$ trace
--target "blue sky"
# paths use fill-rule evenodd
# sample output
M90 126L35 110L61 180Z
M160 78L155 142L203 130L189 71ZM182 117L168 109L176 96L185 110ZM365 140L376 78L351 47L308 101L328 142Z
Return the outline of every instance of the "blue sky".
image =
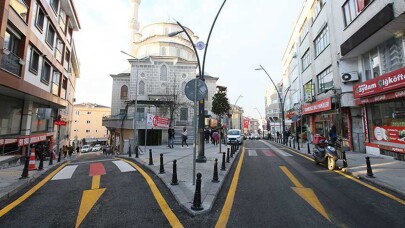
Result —
M207 52L205 71L211 75L220 78L217 84L228 87L228 96L232 106L239 95L243 95L236 104L244 108L246 116L260 118L259 113L255 108L259 109L262 116L264 116L264 96L266 88L272 84L263 72L253 70L261 64L276 82L281 79L281 59L294 26L294 22L303 4L303 0L285 0L281 1L257 0L227 0L212 33ZM127 68L127 57L119 52L128 49L129 43L128 25L130 0L76 0L75 3L82 29L75 34L75 42L81 65L81 76L77 83L76 102L93 102L111 107L112 78L108 75L118 73ZM142 27L151 23L177 20L192 30L199 36L201 41L205 42L211 25L223 1L224 0L142 0L139 11L139 20Z

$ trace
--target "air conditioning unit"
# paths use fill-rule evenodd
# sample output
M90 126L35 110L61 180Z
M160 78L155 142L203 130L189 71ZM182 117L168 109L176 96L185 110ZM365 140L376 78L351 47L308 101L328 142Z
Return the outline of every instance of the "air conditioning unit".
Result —
M351 72L345 73L341 75L341 78L344 83L357 81L359 80L359 76L358 72L352 71L354 72Z

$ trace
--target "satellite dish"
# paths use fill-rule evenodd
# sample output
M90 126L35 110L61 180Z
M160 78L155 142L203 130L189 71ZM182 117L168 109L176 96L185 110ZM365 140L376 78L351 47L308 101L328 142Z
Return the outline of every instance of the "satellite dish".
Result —
M186 84L185 89L185 94L188 99L192 101L193 101L196 99L198 101L204 99L208 92L208 89L206 83L200 79L192 79ZM195 99L195 95L196 93L196 97Z

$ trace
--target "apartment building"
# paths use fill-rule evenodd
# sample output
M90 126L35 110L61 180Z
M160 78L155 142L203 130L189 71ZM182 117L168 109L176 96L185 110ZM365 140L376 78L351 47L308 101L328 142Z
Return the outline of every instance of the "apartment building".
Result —
M80 23L72 0L2 0L0 4L0 46L2 50L0 54L0 146L3 153L19 153L24 152L27 145L42 142L46 143L49 148L53 147L58 138L61 144L66 144L70 127L70 120L74 99L76 79L80 76L79 64L73 38L75 32L80 29ZM59 138L55 132L54 121L59 114L67 126L61 126Z
M82 103L80 104L75 104L73 109L72 124L70 135L70 142L75 142L76 146L78 142L83 142L90 143L94 142L107 143L108 137L108 132L106 127L102 126L102 118L110 116L111 112L111 108L109 107L93 103Z

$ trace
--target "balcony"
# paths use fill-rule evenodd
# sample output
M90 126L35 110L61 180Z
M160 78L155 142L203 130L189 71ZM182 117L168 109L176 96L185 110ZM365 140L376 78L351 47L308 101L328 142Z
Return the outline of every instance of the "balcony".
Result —
M24 0L10 0L10 5L24 21L25 22L27 22L28 7Z
M17 76L20 76L21 72L21 61L20 57L13 53L7 50L3 50L3 53L0 64L0 68L1 68Z

